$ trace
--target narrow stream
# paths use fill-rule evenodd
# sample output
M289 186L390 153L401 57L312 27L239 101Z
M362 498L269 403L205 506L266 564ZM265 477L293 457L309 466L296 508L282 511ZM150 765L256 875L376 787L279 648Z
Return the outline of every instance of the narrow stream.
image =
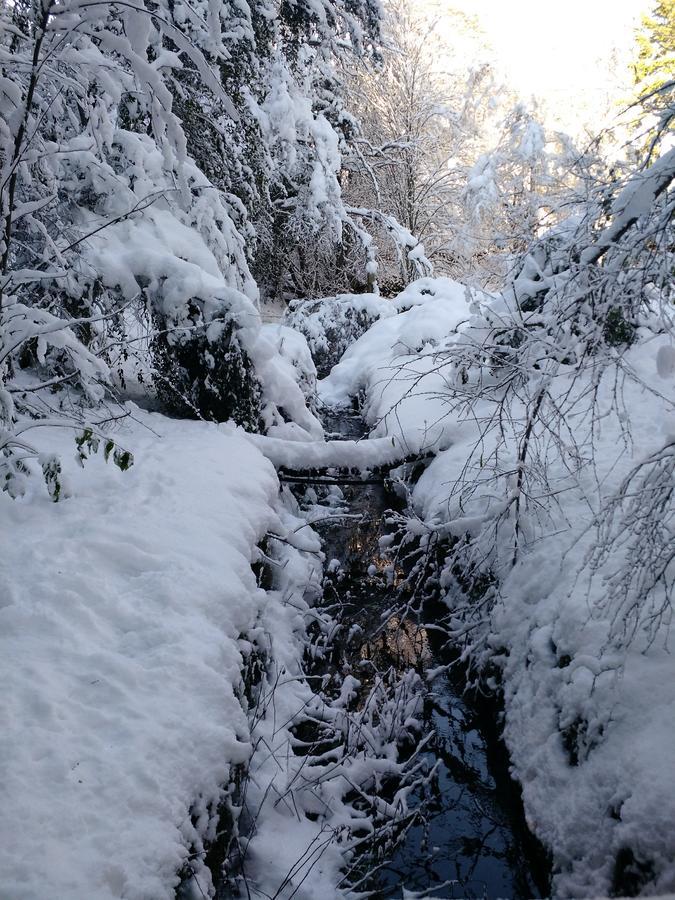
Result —
M430 765L439 760L438 777L432 790L427 792L424 822L411 827L390 860L380 869L370 886L375 898L402 898L404 888L430 897L501 898L532 898L549 896L550 867L544 851L526 827L518 786L509 777L507 751L500 737L498 702L466 695L462 672L437 677L427 690L424 705L424 723L434 734L426 754ZM384 564L378 542L387 529L382 515L391 503L382 484L344 485L342 507L352 518L328 521L317 527L323 538L327 561L334 560L327 582L326 603L338 602L342 607L342 620L348 626L360 625L358 644L344 649L346 661L360 660L362 669L369 659L381 669L393 664L401 670L414 665L421 672L450 662L439 633L426 631L415 623L392 619L384 632L373 638L383 612L391 605L391 591L381 573ZM339 439L356 438L364 433L360 417L343 415L326 417L326 430Z

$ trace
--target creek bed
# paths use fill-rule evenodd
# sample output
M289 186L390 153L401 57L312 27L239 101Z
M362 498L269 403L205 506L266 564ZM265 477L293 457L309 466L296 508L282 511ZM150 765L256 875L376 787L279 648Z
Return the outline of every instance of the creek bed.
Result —
M519 789L509 776L507 750L500 737L498 700L467 693L463 672L455 668L435 679L424 695L424 726L434 734L425 754L430 766L437 762L437 778L424 797L412 797L412 804L425 802L425 815L405 833L405 837L368 885L376 898L402 898L403 888L431 897L500 898L529 898L549 896L550 866L546 853L526 827ZM316 528L322 535L327 559L339 576L327 580L326 603L339 605L345 634L356 625L358 638L343 649L343 664L364 666L369 660L380 670L393 665L401 671L412 666L420 671L445 665L451 660L442 636L413 622L392 618L378 634L382 613L392 605L391 589L380 573L384 565L378 541L387 530L383 514L392 502L383 485L369 484L343 486L341 508L356 518L330 519ZM325 423L333 438L355 439L364 433L360 417L330 414Z

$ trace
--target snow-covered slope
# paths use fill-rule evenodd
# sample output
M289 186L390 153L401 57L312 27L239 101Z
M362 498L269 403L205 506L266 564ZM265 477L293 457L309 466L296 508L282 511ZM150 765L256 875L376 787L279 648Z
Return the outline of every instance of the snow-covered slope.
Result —
M72 434L65 430L36 438L61 451L72 497L53 504L36 478L33 492L17 502L0 492L0 722L1 795L0 896L11 900L141 898L172 898L178 869L207 833L210 814L233 765L249 759L248 723L237 695L242 660L239 641L259 620L270 597L257 587L251 567L257 543L269 528L280 527L273 508L279 488L272 465L234 427L175 421L135 410L135 419L118 428L115 439L134 453L135 465L125 473L98 456L77 469Z
M491 574L499 576L499 590L489 614L459 597L450 565L445 574L446 599L456 631L468 633L481 658L501 668L506 707L505 734L532 828L553 851L556 895L586 897L629 889L662 894L675 889L675 657L670 651L668 603L660 616L658 595L633 594L634 607L618 605L610 595L608 578L626 577L627 537L595 531L609 502L636 488L621 485L630 470L654 452L673 453L675 382L663 360L672 353L669 336L643 329L595 384L596 370L579 375L563 366L548 388L555 403L573 403L572 430L561 437L534 431L539 453L546 453L547 482L522 518L519 553L514 566L513 527L508 511L515 489L516 458L522 447L518 423L526 420L528 409L514 400L508 418L496 419L494 399L478 400L470 409L459 404L451 348L462 336L469 313L461 292L442 288L423 305L376 322L349 350L318 389L326 403L345 404L361 392L373 437L415 441L439 451L414 488L412 501L417 519L410 526L426 539L434 533L450 547L452 538L472 534ZM589 395L597 406L592 430L583 412ZM479 325L463 339L480 347ZM608 554L592 557L603 540ZM663 500L654 481L654 502Z

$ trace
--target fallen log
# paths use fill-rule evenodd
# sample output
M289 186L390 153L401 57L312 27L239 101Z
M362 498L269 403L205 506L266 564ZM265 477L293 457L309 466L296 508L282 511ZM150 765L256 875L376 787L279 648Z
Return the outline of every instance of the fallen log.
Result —
M280 470L278 474L279 480L284 483L288 483L314 485L366 485L383 484L386 476L357 478L337 475L329 476L314 475L310 474L304 475L291 475Z
M339 469L349 472L378 472L396 467L405 463L422 461L433 456L432 450L422 447L418 448L393 436L359 440L329 441L292 441L260 435L250 434L249 439L277 468L289 476L323 475L327 477L335 477L329 470Z

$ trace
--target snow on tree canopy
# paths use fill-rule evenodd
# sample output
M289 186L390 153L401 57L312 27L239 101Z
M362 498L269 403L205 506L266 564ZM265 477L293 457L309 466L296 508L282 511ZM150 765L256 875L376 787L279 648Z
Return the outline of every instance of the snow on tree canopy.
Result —
M5 382L19 367L35 371L35 382L78 389L85 404L102 396L84 376L88 354L104 360L96 376L109 389L126 392L128 378L153 388L163 407L175 414L218 419L233 418L253 430L299 418L314 436L319 426L303 404L294 378L282 399L270 373L269 346L260 335L259 290L253 272L288 257L285 232L298 244L311 234L337 246L347 225L357 240L369 240L361 227L352 224L342 201L338 175L347 116L342 114L337 64L346 55L371 53L378 34L379 7L375 2L290 4L261 1L250 5L233 2L90 4L71 1L29 9L18 3L1 11L0 55L6 74L0 85L2 157L0 223L3 304L0 310L0 374ZM16 416L41 415L54 403L74 426L87 419L70 394L51 400L33 384L34 398L22 393L20 408L3 394L3 449L13 454ZM53 339L43 353L38 320L11 345L4 337L15 303L45 311L63 322L64 340Z

